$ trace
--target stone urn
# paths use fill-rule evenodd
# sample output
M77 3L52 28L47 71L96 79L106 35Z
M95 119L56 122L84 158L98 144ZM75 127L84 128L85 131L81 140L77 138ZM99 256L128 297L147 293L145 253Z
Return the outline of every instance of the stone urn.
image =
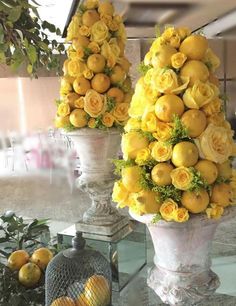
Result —
M86 128L67 133L73 142L80 160L81 174L76 183L77 187L86 192L92 201L91 205L84 214L82 220L77 225L77 230L88 232L92 232L96 234L112 235L121 228L128 224L128 218L121 215L116 208L113 207L111 203L111 196L115 178L112 159L116 159L120 148L121 138L120 131L114 128L104 131L96 129Z
M154 267L149 270L147 282L149 287L153 289L163 302L172 305L180 306L185 305L187 306L194 305L212 295L219 286L220 282L218 277L211 269L211 261L210 254L213 238L217 227L219 223L236 216L236 207L231 207L226 209L223 217L219 220L210 220L202 214L193 216L190 220L184 223L168 222L162 220L154 224L152 223L153 215L138 216L130 212L130 215L136 220L146 224L150 232L155 250Z

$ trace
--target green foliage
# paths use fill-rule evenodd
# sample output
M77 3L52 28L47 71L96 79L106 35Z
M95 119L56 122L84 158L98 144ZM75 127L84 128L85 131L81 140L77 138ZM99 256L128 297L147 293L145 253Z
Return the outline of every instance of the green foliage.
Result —
M104 74L108 75L106 76L111 76L113 72L113 69L107 66L105 66L104 70Z
M86 10L86 8L82 3L78 8L78 10L79 14L83 14Z
M0 63L8 65L14 70L18 69L24 64L29 75L36 77L38 69L44 67L48 70L56 69L59 74L60 67L59 58L54 51L61 54L65 49L63 44L59 43L55 40L49 41L48 31L57 35L61 35L60 30L50 23L46 21L42 21L39 17L37 9L38 4L34 1L22 0L0 0Z
M160 197L160 201L163 202L169 198L173 199L174 201L179 202L181 201L181 191L176 188L172 185L163 186L159 186L155 185L156 186L152 188L152 190L159 193Z
M199 192L201 188L208 190L208 192L210 187L209 185L201 176L200 172L195 169L196 168L191 167L190 170L193 176L193 180L192 180L190 189L188 190L192 191Z
M230 179L225 178L221 176L220 176L216 179L215 184L220 184L224 183L229 184L230 183Z
M39 239L42 234L49 230L47 223L49 219L41 220L36 219L28 223L21 217L16 216L14 212L8 212L0 216L0 244L1 246L0 250L0 254L6 257L8 257L13 251L21 249L31 249L33 246L42 245L42 243Z
M143 61L139 64L138 69L138 70L141 75L145 75L149 69L153 68L152 67L151 65L145 65Z
M161 220L162 220L162 217L160 213L157 213L153 218L151 222L153 223L151 224L155 224Z
M63 102L61 99L55 99L55 103L57 107Z
M187 128L184 126L179 116L175 115L173 119L173 128L171 134L171 138L166 142L169 144L174 145L182 141L186 141L186 140L190 141L193 140L189 137Z
M107 96L107 112L111 112L114 108L116 104L115 98L113 97Z
M75 130L77 128L70 123L68 123L68 124L63 127L63 128L66 132L70 132Z
M141 130L137 131L143 136L147 138L149 142L156 141L155 136L154 138L151 132L149 132Z
M115 168L114 172L116 175L121 176L122 170L124 168L130 167L135 165L135 162L132 160L128 160L126 161L122 159L123 160L116 159L118 160L112 160L112 161L115 166Z
M95 120L95 128L97 128L101 130L105 130L109 129L105 126L104 125L102 121L102 115L98 116Z
M156 38L159 38L161 35L161 29L160 24L156 24L155 27L155 32Z
M90 48L86 47L82 48L84 49L84 55L83 60L84 58L85 62L92 53L92 50Z

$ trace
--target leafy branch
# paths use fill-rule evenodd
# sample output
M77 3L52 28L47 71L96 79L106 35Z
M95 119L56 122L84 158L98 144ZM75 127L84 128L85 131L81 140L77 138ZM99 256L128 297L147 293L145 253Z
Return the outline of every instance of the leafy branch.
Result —
M201 188L208 190L208 191L210 190L210 186L201 176L200 172L195 169L196 168L190 167L190 170L193 176L193 177L190 188L189 190L192 191L199 192Z
M126 161L122 159L122 160L117 159L116 161L115 159L113 160L112 161L115 166L115 168L114 173L119 176L121 176L122 170L124 168L130 167L135 165L135 162L132 160L128 160Z
M160 198L160 202L164 202L166 200L170 198L177 202L180 202L181 200L181 191L176 188L172 185L162 186L158 186L156 185L152 190L159 193Z
M148 70L152 68L152 65L145 65L143 61L139 64L138 69L138 71L141 75L145 75L146 74Z
M169 144L174 145L184 140L192 141L192 140L189 136L187 128L184 125L179 117L180 116L174 115L173 122L173 128L171 132L171 136L169 140L166 142Z

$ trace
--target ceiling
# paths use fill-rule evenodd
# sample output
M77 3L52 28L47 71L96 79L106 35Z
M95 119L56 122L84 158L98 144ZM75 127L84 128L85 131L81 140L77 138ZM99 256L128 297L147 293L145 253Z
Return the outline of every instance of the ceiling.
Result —
M181 25L189 26L194 31L203 27L206 35L213 37L218 35L223 36L236 36L236 0L112 0L118 13L123 15L127 29L128 37L134 38L139 37L154 37L154 26L159 23L162 27L166 24ZM37 0L40 5L39 9L39 13L42 19L45 19L59 27L63 33L75 9L79 2L84 0Z

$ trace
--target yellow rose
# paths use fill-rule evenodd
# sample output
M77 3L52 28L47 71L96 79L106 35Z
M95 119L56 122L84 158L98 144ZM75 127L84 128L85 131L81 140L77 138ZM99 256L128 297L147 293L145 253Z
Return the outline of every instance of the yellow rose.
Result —
M135 131L131 131L123 135L122 140L122 151L124 155L124 159L126 160L131 159L136 159L138 151L139 151L142 149L147 148L149 143L147 138L140 133Z
M56 118L54 120L54 124L56 128L63 128L67 126L70 123L69 116L70 115L63 117L56 116Z
M85 104L84 99L84 97L82 97L78 98L78 99L74 101L74 105L76 108L80 108L83 109L84 107L84 102Z
M180 27L176 29L177 32L181 39L182 40L183 40L188 36L190 36L191 32L191 30L189 28L185 27Z
M187 209L183 207L179 208L175 211L173 219L175 222L179 222L180 223L188 221L189 217L189 213Z
M97 42L98 44L102 44L104 41L108 39L109 34L109 30L105 23L101 20L95 23L94 23L91 29L91 40Z
M145 57L147 56L146 60L150 59L154 53L158 53L160 49L163 45L166 45L166 43L165 39L161 36L157 38L156 38L152 44L150 50L146 55ZM144 60L144 64L147 65L151 63L151 61L148 61L148 63L145 63L145 58ZM148 57L147 55L148 53Z
M125 27L123 23L120 23L119 28L116 33L117 37L119 37L122 43L125 43L127 38L126 31Z
M148 70L145 75L143 81L144 79L144 83L147 85L150 85L150 87L152 82L154 71L155 73L155 69L153 68L152 68Z
M90 42L88 45L88 47L92 52L92 53L96 54L100 52L100 47L98 43L94 42Z
M210 71L214 73L216 69L220 66L220 60L212 50L211 48L208 48L203 59L203 62L206 64Z
M68 59L66 59L63 64L63 66L62 70L64 75L67 75L68 73L68 64L70 60Z
M95 118L90 118L88 122L88 127L91 128L96 128L96 122Z
M203 157L204 158L214 162L222 164L223 163L232 155L233 145L232 134L230 130L223 127L220 127L210 123L204 132L200 135L199 140L200 141L195 143L199 146L200 152Z
M170 160L172 155L172 146L160 141L158 142L154 142L154 145L153 143L151 154L154 159L159 162L162 162Z
M92 89L91 89L87 91L87 92L84 99L84 109L91 117L96 118L104 112L106 108L106 102L103 96L94 90Z
M70 107L68 103L67 103L61 102L63 103L60 103L57 110L57 114L61 117L65 117L70 114Z
M77 77L82 75L85 68L86 67L85 64L80 61L76 59L72 59L74 60L70 60L70 62L68 64L68 74L73 77Z
M61 96L65 96L66 95L72 91L72 86L70 82L69 82L65 77L61 79L60 94Z
M109 43L112 53L118 58L120 54L120 48L117 43L117 39L115 38L111 38L113 39L110 39Z
M135 118L129 118L129 119L126 124L124 128L125 131L128 132L138 130L142 129L141 128L141 121L139 119Z
M175 168L171 173L172 184L178 189L183 190L188 190L191 186L191 184L193 180L193 175L190 169L186 167L182 166L181 167Z
M69 59L76 59L76 50L73 50L75 49L71 46L69 46L66 52Z
M162 204L160 208L160 213L163 219L167 221L173 221L175 217L178 206L176 202L171 199L166 199Z
M202 107L201 110L207 115L205 116L210 116L214 114L220 113L222 108L222 101L218 98L216 98L208 104Z
M163 32L162 37L165 41L166 42L171 45L171 46L175 48L179 48L181 41L181 39L177 31L174 27L169 27Z
M79 34L83 36L89 37L91 33L91 29L88 27L84 25L80 26L79 30Z
M108 127L112 127L115 119L114 118L110 113L107 112L103 114L102 118L102 122L104 126Z
M108 21L108 28L113 32L117 31L119 28L119 23L114 19L110 19L112 20Z
M83 72L83 76L87 79L91 80L92 79L94 75L93 71L89 69L88 70L87 66Z
M84 52L84 48L82 47L78 47L76 51L75 58L80 59L78 60L83 60L85 53Z
M211 85L207 82L205 83L200 81L196 81L193 86L192 88L188 88L185 92L183 96L183 100L185 105L189 108L196 109L198 109L211 102L215 97L215 93Z
M178 52L174 54L171 57L171 61L172 67L174 67L176 69L180 69L183 65L187 59L187 57L184 53Z
M154 54L150 51L148 52L147 52L144 58L144 65L148 66L149 65L152 63L152 56Z
M107 65L109 68L113 68L115 65L117 60L117 56L114 54L112 49L110 45L107 41L104 41L104 42L101 48L101 54L105 57L107 61Z
M181 86L178 82L178 79L176 73L171 69L155 69L155 70L152 76L152 84L156 89L159 92L167 94L172 94L170 93L178 94L186 88L189 82L190 81L186 79L184 83Z
M116 121L120 122L124 122L124 121L128 120L129 117L128 112L129 107L129 103L117 103L117 104L114 109L112 113Z
M77 94L73 92L72 92L68 94L67 94L64 99L64 103L65 102L69 104L71 109L75 108L74 107L74 103L80 96Z
M151 152L149 148L145 148L139 151L138 152L135 160L136 164L141 165L139 166L145 165L146 162L150 160L151 156Z
M82 21L81 16L77 15L76 15L72 17L72 20L69 25L67 31L67 36L66 41L72 41L72 39L77 38L79 34L79 32L78 30L80 26L82 23Z
M224 208L223 207L218 205L214 203L211 203L209 208L206 209L206 213L208 218L211 219L218 219L222 216L224 212Z
M100 17L103 22L108 26L108 23L112 20L112 16L107 14L101 14Z
M155 114L155 112L146 112L148 113L144 113L144 115L142 117L141 124L141 128L143 131L152 132L156 131L158 122L158 120Z
M153 135L157 140L162 141L166 141L170 139L172 134L172 127L167 123L162 122L158 122L157 125L156 131Z
M86 9L88 9L88 10L97 8L99 4L99 1L97 0L86 0L83 4Z
M115 182L112 195L112 200L115 202L117 202L119 207L122 208L126 206L126 202L129 196L129 192L125 187L122 182L123 181L118 181L116 182Z

